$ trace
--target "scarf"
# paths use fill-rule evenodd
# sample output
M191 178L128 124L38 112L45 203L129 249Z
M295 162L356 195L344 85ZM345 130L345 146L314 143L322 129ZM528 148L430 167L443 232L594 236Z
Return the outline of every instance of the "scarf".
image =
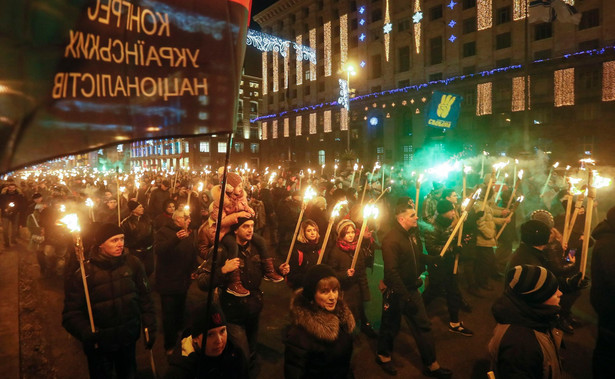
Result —
M356 250L357 242L359 241L354 241L351 243L349 243L343 240L338 240L337 243L337 245L341 250L346 251L350 251L354 252Z

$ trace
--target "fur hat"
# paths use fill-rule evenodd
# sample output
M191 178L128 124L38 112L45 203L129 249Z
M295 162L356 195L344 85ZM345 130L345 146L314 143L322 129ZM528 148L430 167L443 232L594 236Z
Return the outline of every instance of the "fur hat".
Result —
M322 264L318 264L309 268L304 278L303 283L303 290L302 294L309 300L313 300L316 292L318 282L322 279L330 277L336 277L335 273L331 267L327 265Z
M521 240L525 243L530 246L539 246L546 245L549 241L551 230L544 222L536 220L530 220L521 225Z
M132 212L135 209L140 205L142 205L138 202L133 200L129 200L128 203L128 207Z
M442 215L452 210L454 210L454 205L448 200L444 199L439 201L438 202L436 208L438 215Z
M533 220L537 220L542 222L550 228L550 229L554 227L554 219L552 215L549 211L541 209L535 211L530 215L530 219Z
M123 236L124 232L123 229L118 226L118 225L110 223L106 223L104 224L100 224L95 233L95 240L96 246L99 246L106 242L111 237L122 234Z
M543 267L530 265L517 265L506 273L506 284L515 295L528 303L532 303L539 304L544 302L553 296L558 289L558 282L555 276L549 271Z
M196 337L211 329L227 325L225 316L220 306L212 302L209 314L207 312L207 306L204 304L196 309L194 313L194 321L191 330L191 336Z
M348 219L344 219L340 220L336 228L337 235L339 236L346 226L351 225L352 225L352 227L356 229L356 225L355 224L352 220Z

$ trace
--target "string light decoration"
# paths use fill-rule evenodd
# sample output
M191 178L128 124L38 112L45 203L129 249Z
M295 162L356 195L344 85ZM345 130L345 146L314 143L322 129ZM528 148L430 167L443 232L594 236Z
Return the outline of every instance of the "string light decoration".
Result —
M574 68L564 69L554 71L554 103L555 107L574 105L575 99L574 74Z
M516 21L520 20L525 19L527 10L526 11L527 4L529 0L514 0L513 5L513 20Z
M263 95L267 95L268 93L268 81L267 56L267 52L262 52L262 91Z
M332 58L331 43L331 21L329 21L324 24L323 28L324 34L324 71L325 77L331 76L332 72L332 61L331 56Z
M287 45L285 47L286 53L283 57L284 73L284 89L288 89L289 85L290 68L289 67L290 62L289 61L290 58L289 53L290 47L291 46Z
M476 0L477 16L477 30L479 31L491 28L493 20L492 4L492 0Z
M521 111L525 110L525 77L522 76L518 77L514 77L512 81L512 100L511 111L515 112L517 111ZM531 101L529 101L529 108L527 109L531 109ZM528 78L528 83L530 83L531 78ZM529 97L529 95L527 100L531 100Z
M290 133L290 129L289 118L284 118L283 122L283 126L284 130L283 129L284 137L289 137Z
M309 133L312 134L316 134L317 132L317 124L316 113L310 113L309 118Z
M492 114L492 82L483 83L477 84L477 102L476 115L479 116L485 115Z
M450 0L450 3L446 6L451 9L450 10L451 18L450 22L447 24L449 28L453 29L451 32L451 34L448 39L451 43L454 43L457 38L455 34L454 33L454 29L457 24L457 23L454 18L453 14L454 8L458 3L453 0Z
M345 131L347 131L349 127L349 117L348 110L345 108L341 108L340 111L340 130Z
M368 23L367 22L366 18L367 14L366 13L367 9L365 5L363 5L358 8L359 17L359 25L360 25L357 35L358 33L358 39L360 42L364 42L366 38L367 28ZM364 70L367 64L363 59L359 65Z
M338 79L340 90L339 92L340 96L338 99L338 103L343 107L349 110L349 92L348 83L346 80L342 79Z
M324 132L327 133L332 131L332 127L331 110L325 110L324 113Z
M289 51L283 47L291 44L291 42L275 36L249 29L247 35L246 45L255 47L261 51L268 52L270 51L277 52L284 56ZM297 60L309 60L315 64L316 64L316 55L315 50L307 46L302 45L302 43L292 43L297 55Z
M272 55L273 55L273 63L272 61L273 69L273 79L272 77L273 85L273 91L274 93L278 92L279 88L279 69L278 54L274 52Z
M340 47L341 49L340 54L341 66L344 67L347 61L348 53L348 14L343 14L340 19Z
M390 16L389 0L386 0L385 5L385 14L383 30L384 37L385 55L385 61L389 63L390 53L390 42L392 27Z
M316 29L312 28L309 33L310 47L315 50L317 49L316 34ZM315 81L316 79L317 71L316 66L316 62L310 62L310 81Z
M303 60L298 58L300 57L298 56L297 55L296 64L296 85L302 85L303 81ZM302 35L298 35L297 37L296 35L296 44L301 45L302 43L302 39L303 39Z
M603 76L602 101L611 101L615 100L615 61L609 61L603 63Z
M413 18L414 29L415 47L416 54L420 54L421 46L421 22L423 18L423 15L420 4L420 0L415 0Z
M272 137L273 139L277 139L278 137L278 120L273 120L272 125Z
M268 128L268 123L263 121L261 126L262 126L261 131L263 141L268 139L268 132L267 134Z
M295 128L295 135L297 136L301 136L302 134L302 120L303 116L302 115L298 115L297 117L296 115Z

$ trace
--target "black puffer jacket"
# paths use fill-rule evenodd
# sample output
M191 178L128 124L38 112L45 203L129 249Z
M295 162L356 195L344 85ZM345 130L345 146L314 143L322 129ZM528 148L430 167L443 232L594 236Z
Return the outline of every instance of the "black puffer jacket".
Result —
M615 227L605 220L598 224L592 233L592 237L597 241L593 249L591 265L592 283L590 294L591 303L597 313L599 318L600 326L606 328L615 334L615 302L613 299L613 293L615 293L615 254L612 252L615 247Z
M170 199L170 195L169 190L162 190L162 188L156 188L151 192L150 199L148 205L148 212L150 216L154 218L160 214L164 213L164 205L165 201Z
M153 335L156 331L156 315L145 270L138 258L125 254L119 257L112 257L104 255L97 250L91 251L91 256L85 266L95 328L99 330L98 347L106 351L113 351L124 345L128 345L135 342L139 337L142 323ZM81 272L78 270L66 280L65 295L62 325L69 333L82 342L86 342L91 330L84 292Z
M351 308L357 305L361 302L370 301L370 294L365 264L366 254L364 249L358 252L359 255L356 262L354 275L350 278L347 274L347 270L350 269L354 255L354 249L348 250L342 248L338 242L331 251L328 257L327 264L334 270L341 285L341 289L344 293L345 300Z
M454 226L451 220L445 218L438 214L435 218L433 225L433 229L428 230L424 233L425 243L425 248L430 256L439 256L442 249L448 240L453 230ZM445 253L443 262L439 263L438 267L445 269L451 273L454 266L455 256L453 252L454 247L458 244L456 236L451 243L446 253ZM431 270L434 266L429 266Z
M124 230L125 236L125 247L126 247L132 250L148 248L152 246L154 241L153 226L151 219L146 215L140 216L131 215L123 220L120 227Z
M187 238L179 239L176 234L181 228L174 224L162 227L155 235L154 247L154 251L157 257L156 274L156 290L161 294L178 294L185 293L191 285L191 275L197 266L197 259L198 251L195 238L195 233L191 233Z
M316 243L305 243L297 242L293 249L289 263L290 267L290 271L287 277L288 284L293 289L297 289L303 286L303 279L308 269L317 263L319 256L318 252L320 245Z
M355 328L355 321L348 307L340 300L333 312L329 312L314 304L304 297L300 289L291 302L291 310L292 324L287 333L285 344L285 359L284 366L285 378L289 379L300 378L348 378L353 376L350 367L353 346L351 331Z

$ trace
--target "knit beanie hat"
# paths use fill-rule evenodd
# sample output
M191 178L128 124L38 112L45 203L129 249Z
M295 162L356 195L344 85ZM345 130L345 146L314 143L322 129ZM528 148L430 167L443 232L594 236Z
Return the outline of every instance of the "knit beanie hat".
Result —
M104 223L106 224L101 224L98 228L95 233L95 240L96 246L99 246L106 242L110 238L117 235L124 234L124 230L115 224L109 223Z
M542 222L550 228L550 229L554 227L554 219L552 215L549 211L541 209L535 211L530 215L530 219L533 220L537 220Z
M352 220L348 219L343 219L339 221L339 222L336 229L337 235L339 236L346 226L351 225L356 229L356 225L355 224Z
M438 215L442 215L454 209L454 205L448 200L445 199L438 201L436 208Z
M129 200L128 203L128 207L132 212L135 209L140 205L142 205L138 202L133 200Z
M227 179L225 192L234 192L236 187L241 185L242 181L242 177L237 174L233 172L227 172Z
M309 300L313 300L316 292L318 282L322 279L330 277L336 277L335 273L331 267L327 265L322 264L318 264L309 268L304 278L303 283L303 296Z
M506 284L516 296L528 303L532 303L539 304L544 302L553 296L558 289L558 282L553 273L541 266L527 265L517 265L506 273Z
M544 222L536 220L530 220L521 225L521 241L530 246L538 246L545 245L549 242L550 234L551 230Z
M201 305L195 310L193 324L191 330L191 334L193 337L197 337L202 334L211 329L226 325L227 324L225 316L220 306L212 302L209 315L207 313L207 308L206 304Z
M242 225L246 222L254 219L251 217L239 217L237 223L232 225L231 225L230 229L231 233L233 233Z

